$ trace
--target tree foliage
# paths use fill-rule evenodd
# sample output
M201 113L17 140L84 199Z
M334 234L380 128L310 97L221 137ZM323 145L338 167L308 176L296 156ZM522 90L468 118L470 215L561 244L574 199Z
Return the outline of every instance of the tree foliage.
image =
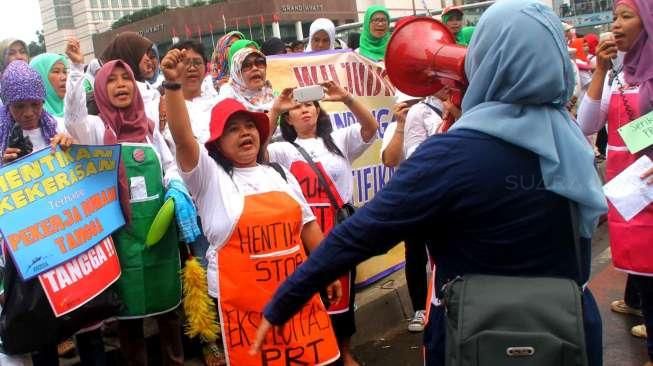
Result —
M147 9L143 9L130 14L124 16L119 19L112 24L111 28L116 29L125 25L129 24L148 18L152 16L157 15L169 10L168 6L162 5L161 6L157 6ZM187 7L197 7L225 2L227 0L197 0Z
M33 57L46 52L45 41L45 39L44 34L42 30L35 32L37 36L38 42L33 41L28 44L28 52L31 58L32 57Z
M150 8L139 10L131 14L126 15L122 17L113 23L111 27L112 29L116 29L125 25L148 18L152 16L157 15L163 13L169 9L166 5L161 5Z

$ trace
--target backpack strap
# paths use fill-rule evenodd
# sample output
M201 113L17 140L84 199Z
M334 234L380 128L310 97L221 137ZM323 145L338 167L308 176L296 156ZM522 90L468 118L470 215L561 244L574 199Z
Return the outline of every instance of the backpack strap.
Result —
M338 210L340 208L338 204L335 196L331 190L323 173L318 167L306 150L299 145L293 141L292 144L300 153L312 169L317 176L319 184L325 191L334 210Z
M278 172L287 183L288 180L285 171L281 166L281 165L275 162L271 162L267 164L274 169L274 170Z
M435 106L431 104L426 102L426 101L421 102L431 109L441 118L443 117L443 113L440 109Z

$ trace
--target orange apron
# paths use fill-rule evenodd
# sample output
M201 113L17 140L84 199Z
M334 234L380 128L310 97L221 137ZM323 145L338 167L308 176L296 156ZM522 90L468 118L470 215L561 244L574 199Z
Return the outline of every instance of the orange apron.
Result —
M320 183L316 173L307 162L298 160L291 164L290 171L298 180L304 196L312 210L321 229L326 236L336 224L335 220L336 212L327 194ZM349 312L352 283L351 272L347 272L338 279L341 285L342 291L342 296L339 302L330 304L327 310L330 315ZM315 164L321 171L328 185L336 200L338 207L343 207L343 201L334 183L320 162L315 162Z
M279 330L276 326L267 336L261 352L255 356L249 356L248 351L255 338L257 328L261 321L263 309L281 283L295 271L297 267L307 259L300 237L302 226L302 214L300 205L289 195L283 192L269 192L246 196L242 214L229 239L217 252L219 307L222 337L229 365L233 366L270 365L288 365L292 364L319 365L332 363L339 358L339 352L329 317L322 302L317 294Z

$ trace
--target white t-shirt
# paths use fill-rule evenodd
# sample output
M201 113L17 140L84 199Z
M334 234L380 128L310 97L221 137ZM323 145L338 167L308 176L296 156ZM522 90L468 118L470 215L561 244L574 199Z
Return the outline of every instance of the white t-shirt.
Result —
M218 298L216 252L230 237L241 216L244 206L244 200L246 196L268 192L279 191L287 193L300 204L302 211L302 220L303 224L314 221L315 217L303 196L299 184L290 172L286 171L287 182L273 167L262 165L250 168L234 168L231 176L212 159L204 147L200 145L200 153L198 165L189 172L182 171L181 175L196 203L199 215L202 221L204 233L210 244L206 256L208 260L207 276L209 293L212 297Z
M33 147L33 152L35 152L49 146L51 141L47 141L44 137L40 127L39 128L28 130L23 129L23 133L24 137L28 137ZM53 117L57 123L56 133L62 133L66 132L66 130L63 118Z
M423 102L420 102L411 107L406 117L406 121L404 129L404 145L405 159L409 158L421 143L431 136L437 133L442 123L442 118L430 107ZM428 103L442 111L442 103L436 98L429 98L424 102Z
M202 95L212 96L216 97L218 96L218 92L214 87L212 75L208 72L207 74L203 80L201 86L201 91Z
M210 136L210 128L209 130L212 109L220 100L216 92L213 94L203 94L200 96L191 100L186 100L186 104L188 111L194 136L199 143L204 144Z
M343 154L344 158L329 151L326 147L322 138L297 139L294 141L308 152L315 163L320 162L336 186L342 200L346 203L352 201L353 191L352 162L361 155L376 139L376 134L368 142L364 142L361 135L361 127L358 123L347 127L333 131L331 135L335 144ZM278 163L288 170L294 161L305 161L297 149L289 142L283 141L270 144L268 150L270 161Z
M185 102L194 136L198 143L203 144L210 138L210 122L212 109L220 100L216 92L215 94L203 94L191 100L185 100ZM172 153L176 156L176 148L168 124L162 133Z
M160 94L158 90L154 87L145 82L136 81L136 84L139 90L144 103L144 107L146 116L154 122L156 130L159 130L159 112Z
M381 148L380 153L381 160L383 160L383 153L390 143L396 131L397 126L397 122L392 122L388 124L383 135ZM401 161L405 160L406 152L404 144L402 142L402 156Z

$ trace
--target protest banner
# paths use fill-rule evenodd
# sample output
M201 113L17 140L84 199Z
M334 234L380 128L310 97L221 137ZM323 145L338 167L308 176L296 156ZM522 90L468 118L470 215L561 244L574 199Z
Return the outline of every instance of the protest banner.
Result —
M389 124L395 120L392 111L395 100L395 89L388 80L383 65L371 61L351 50L336 50L311 53L301 53L267 56L267 76L275 92L281 92L284 88L308 86L329 81L334 81L367 105L379 124L379 137L369 149L352 164L353 171L354 191L353 204L359 207L371 200L375 193L382 189L394 173L394 169L386 167L380 161L381 140ZM369 259L358 266L356 284L362 286L371 283L400 268L404 261L404 245L398 245L386 254ZM344 128L358 122L352 112L342 103L321 102L322 109L328 114L335 129Z
M74 145L65 152L58 148L54 154L48 148L35 152L0 169L0 231L7 242L9 251L23 280L29 279L77 256L84 252L124 224L117 191L117 172L120 159L120 145L97 146Z
M39 275L40 282L56 317L64 315L80 307L105 290L119 278L121 273L120 263L111 237L107 237L85 252L67 262Z

